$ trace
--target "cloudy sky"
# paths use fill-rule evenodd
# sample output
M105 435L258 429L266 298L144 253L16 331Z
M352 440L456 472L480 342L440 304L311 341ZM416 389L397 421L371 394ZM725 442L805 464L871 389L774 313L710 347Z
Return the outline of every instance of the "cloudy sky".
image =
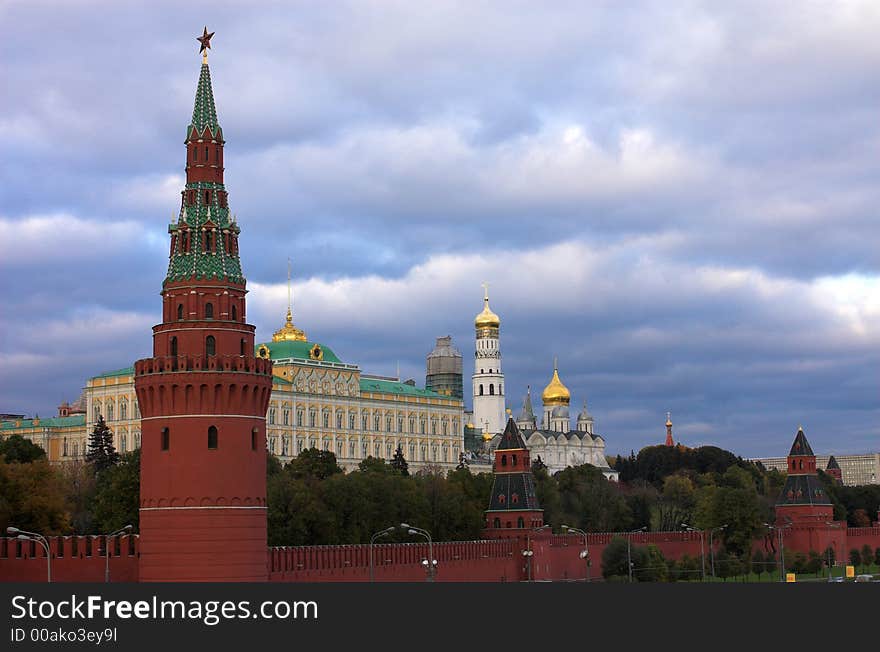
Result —
M249 286L249 317L263 341L284 321L287 257L293 258L295 323L367 372L424 379L424 360L437 335L451 334L471 372L474 315L481 309L481 281L489 281L492 307L502 318L502 347L510 405L517 412L528 383L538 393L549 380L554 355L578 408L585 398L612 453L663 441L666 411L671 409L677 438L690 445L717 444L744 456L785 454L800 423L817 452L863 452L880 448L880 8L876 0L825 2L331 2L28 2L0 2L0 293L0 412L52 415L59 401L76 399L88 377L148 355L167 261L167 222L178 209L188 125L200 63L195 38L206 24L215 33L210 61L219 116L226 138L226 184L243 230L241 252Z

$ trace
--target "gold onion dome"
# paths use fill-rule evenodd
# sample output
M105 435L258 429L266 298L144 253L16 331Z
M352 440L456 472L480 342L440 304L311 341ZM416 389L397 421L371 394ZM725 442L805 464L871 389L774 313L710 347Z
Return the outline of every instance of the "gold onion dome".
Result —
M555 363L554 368L553 376L550 382L543 391L542 396L543 405L569 405L571 396L569 389L561 382L558 373L558 369Z
M477 315L475 319L475 326L477 329L486 328L500 328L500 319L489 307L488 286L484 284L485 289L484 304L482 312Z
M307 335L300 329L295 327L292 322L292 313L290 309L288 309L286 317L286 324L274 333L272 339L273 342L289 341L307 341Z

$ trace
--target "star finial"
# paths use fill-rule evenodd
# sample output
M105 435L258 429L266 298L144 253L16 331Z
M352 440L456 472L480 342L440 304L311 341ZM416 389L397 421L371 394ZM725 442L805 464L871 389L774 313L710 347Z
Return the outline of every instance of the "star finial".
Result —
M207 56L207 50L211 48L210 40L213 36L215 32L207 33L207 28L205 25L202 37L195 37L200 42L201 46L199 52L203 54L203 60L206 60Z

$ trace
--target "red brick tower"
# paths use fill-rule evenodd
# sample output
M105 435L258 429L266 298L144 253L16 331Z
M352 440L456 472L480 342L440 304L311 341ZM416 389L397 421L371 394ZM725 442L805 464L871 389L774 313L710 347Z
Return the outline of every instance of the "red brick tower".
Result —
M513 419L509 419L499 444L495 451L494 478L489 508L486 512L486 526L485 535L490 538L521 536L523 531L543 526L543 511L540 507L535 488L528 449Z
M272 362L254 357L254 326L246 324L245 285L238 254L239 228L229 210L223 178L223 134L217 120L206 53L203 59L191 124L187 130L186 184L178 217L169 227L170 246L169 266L161 294L163 299L162 323L153 327L153 357L135 362L135 386L142 417L139 574L142 581L266 581L267 573L265 416L271 391ZM202 46L209 47L207 31Z
M838 483L842 483L842 471L837 461L832 454L829 458L825 471L829 476L835 479Z
M776 502L776 522L781 525L788 523L815 523L824 525L833 518L833 510L831 501L818 478L816 467L816 458L805 436L803 429L799 428L787 459L787 480Z

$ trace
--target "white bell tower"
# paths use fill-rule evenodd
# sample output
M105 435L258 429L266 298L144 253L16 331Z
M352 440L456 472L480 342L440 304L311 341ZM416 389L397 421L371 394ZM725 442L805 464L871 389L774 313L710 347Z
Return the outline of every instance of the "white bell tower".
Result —
M476 342L475 359L475 369L473 377L473 418L475 425L482 429L486 429L493 434L502 432L506 424L505 414L504 379L501 367L501 355L499 345L500 318L489 309L488 284L484 283L484 309L475 319Z

